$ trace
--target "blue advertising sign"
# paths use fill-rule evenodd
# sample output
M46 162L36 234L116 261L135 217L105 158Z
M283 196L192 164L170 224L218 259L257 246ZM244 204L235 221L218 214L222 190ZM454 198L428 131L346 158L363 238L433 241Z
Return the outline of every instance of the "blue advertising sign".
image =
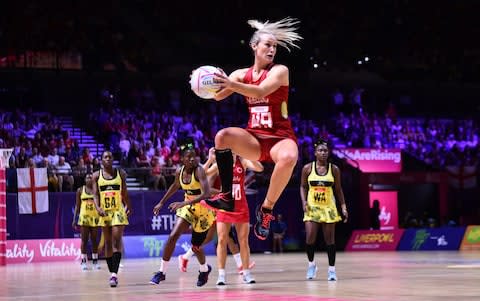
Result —
M147 236L126 236L123 238L124 246L124 256L127 258L139 258L162 257L163 253L168 237L168 235L149 235ZM172 256L177 256L186 252L191 246L191 234L184 234L179 237ZM216 251L214 243L211 242L202 247L206 255L214 255Z
M458 250L465 232L465 227L443 227L441 228L408 229L403 233L403 235L399 245L398 250L410 250L414 251L419 250Z

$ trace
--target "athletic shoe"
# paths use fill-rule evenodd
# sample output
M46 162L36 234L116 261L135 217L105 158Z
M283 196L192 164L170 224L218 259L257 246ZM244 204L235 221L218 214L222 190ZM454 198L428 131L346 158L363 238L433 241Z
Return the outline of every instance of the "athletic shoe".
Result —
M184 259L183 256L184 255L179 255L178 258L178 266L180 271L183 272L187 272L187 269L188 259Z
M248 274L243 274L243 282L247 284L251 284L256 283L255 279L253 277L250 273L246 273Z
M98 265L98 260L93 260L92 267L93 270L100 270L101 268L99 264Z
M83 261L81 263L81 269L85 271L86 270L88 270L88 267L87 262Z
M248 268L251 270L255 265L255 261L251 261ZM238 267L238 272L239 274L243 274L243 266L239 266L241 267Z
M337 281L336 271L328 271L328 281Z
M230 192L226 193L220 193L216 195L209 199L205 199L204 202L207 206L212 208L213 209L218 210L222 210L230 212L234 211L234 201L232 197Z
M226 285L225 275L219 275L217 279L216 285L220 285L221 286Z
M315 265L311 266L309 266L307 270L307 271L306 279L310 279L309 280L316 278L317 268L317 266Z
M257 220L254 227L254 233L258 239L262 240L266 240L269 234L270 224L271 221L275 220L274 216L270 213L266 213L262 211L261 206L262 205L258 205L256 209L256 218Z
M161 282L159 281L164 281L166 279L166 275L162 272L158 271L159 272L155 272L151 279L149 283L153 285L155 284L159 284Z
M209 265L207 265L208 267L208 271L206 272L201 272L199 271L198 281L197 282L197 286L200 287L204 285L208 282L208 277L212 269L213 268Z
M113 276L111 276L109 280L109 283L110 287L117 287L118 283L118 281L117 277Z

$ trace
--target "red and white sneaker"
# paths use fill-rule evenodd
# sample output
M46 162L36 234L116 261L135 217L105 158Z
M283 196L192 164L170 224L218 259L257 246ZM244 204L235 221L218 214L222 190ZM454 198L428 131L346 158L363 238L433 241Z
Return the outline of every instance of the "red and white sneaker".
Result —
M179 255L178 258L178 266L180 271L183 272L187 272L187 268L188 260L183 258L183 255Z

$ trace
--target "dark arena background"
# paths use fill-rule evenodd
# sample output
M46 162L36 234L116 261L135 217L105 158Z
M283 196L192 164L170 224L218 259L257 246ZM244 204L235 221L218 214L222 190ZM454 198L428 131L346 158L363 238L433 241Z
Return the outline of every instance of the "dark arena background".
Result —
M4 3L0 12L0 276L0 300L186 300L392 300L480 300L480 194L479 181L480 143L480 26L478 1L253 1L239 0L211 2L134 0L130 1L19 1ZM220 102L198 98L190 89L189 76L200 65L220 66L227 74L254 64L249 41L254 31L246 22L250 19L277 21L288 16L299 19L300 48L289 52L279 46L274 62L288 66L290 79L288 113L298 140L298 161L287 186L273 210L278 228L280 214L286 227L280 248L273 245L273 233L263 242L254 235L255 207L265 199L274 164L265 163L263 173L248 172L246 190L250 213L250 248L256 284L244 284L230 252L226 263L227 286L217 286L216 238L203 247L212 270L207 285L195 287L198 274L197 259L192 257L186 273L179 271L176 257L190 248L191 231L180 236L170 261L167 279L154 287L147 282L161 264L164 249L177 217L165 205L157 216L152 210L173 182L181 161L179 141L191 137L199 164L205 162L218 130L231 126L246 127L249 115L243 96L235 94ZM104 239L98 227L100 270L92 270L90 254L86 271L81 269L80 230L73 223L77 189L85 184L85 174L102 169L102 152L112 151L114 167L125 170L127 189L133 212L125 229L118 288L108 287L108 267L103 253ZM302 166L315 160L314 145L320 138L328 140L331 150L329 160L340 168L349 221L336 224L335 235L337 281L327 281L328 259L323 234L320 230L315 244L316 278L307 280L306 235L300 191ZM379 200L379 230L372 225L373 200ZM177 191L168 202L183 201L183 191Z

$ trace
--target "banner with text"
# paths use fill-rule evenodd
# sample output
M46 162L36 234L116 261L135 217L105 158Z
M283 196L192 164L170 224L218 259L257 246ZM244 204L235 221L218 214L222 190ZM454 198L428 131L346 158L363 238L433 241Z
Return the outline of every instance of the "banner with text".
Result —
M80 239L48 239L44 240L7 240L6 257L7 255L7 264L18 263L52 262L57 261L71 261L80 260L81 256L80 243L81 243Z
M127 236L123 238L125 254L124 254L126 258L140 258L161 257L165 246L168 239L168 235L150 235L148 236ZM172 256L177 256L186 252L191 246L191 234L184 234L179 237ZM213 255L216 253L213 241L202 247L206 255Z
M467 227L466 231L461 244L460 250L480 250L480 225L472 225Z
M440 228L409 229L407 228L399 244L398 250L414 250L412 251L421 250L459 250L460 244L465 232L465 227L444 227Z
M402 229L398 229L394 230L354 230L346 247L344 251L395 251L402 237L404 230Z
M401 172L402 168L402 164L401 149L382 149L360 148L347 148L343 149L334 150L333 153L340 158L345 158L351 165L356 166L358 165L359 169L363 172L371 173L386 172Z

